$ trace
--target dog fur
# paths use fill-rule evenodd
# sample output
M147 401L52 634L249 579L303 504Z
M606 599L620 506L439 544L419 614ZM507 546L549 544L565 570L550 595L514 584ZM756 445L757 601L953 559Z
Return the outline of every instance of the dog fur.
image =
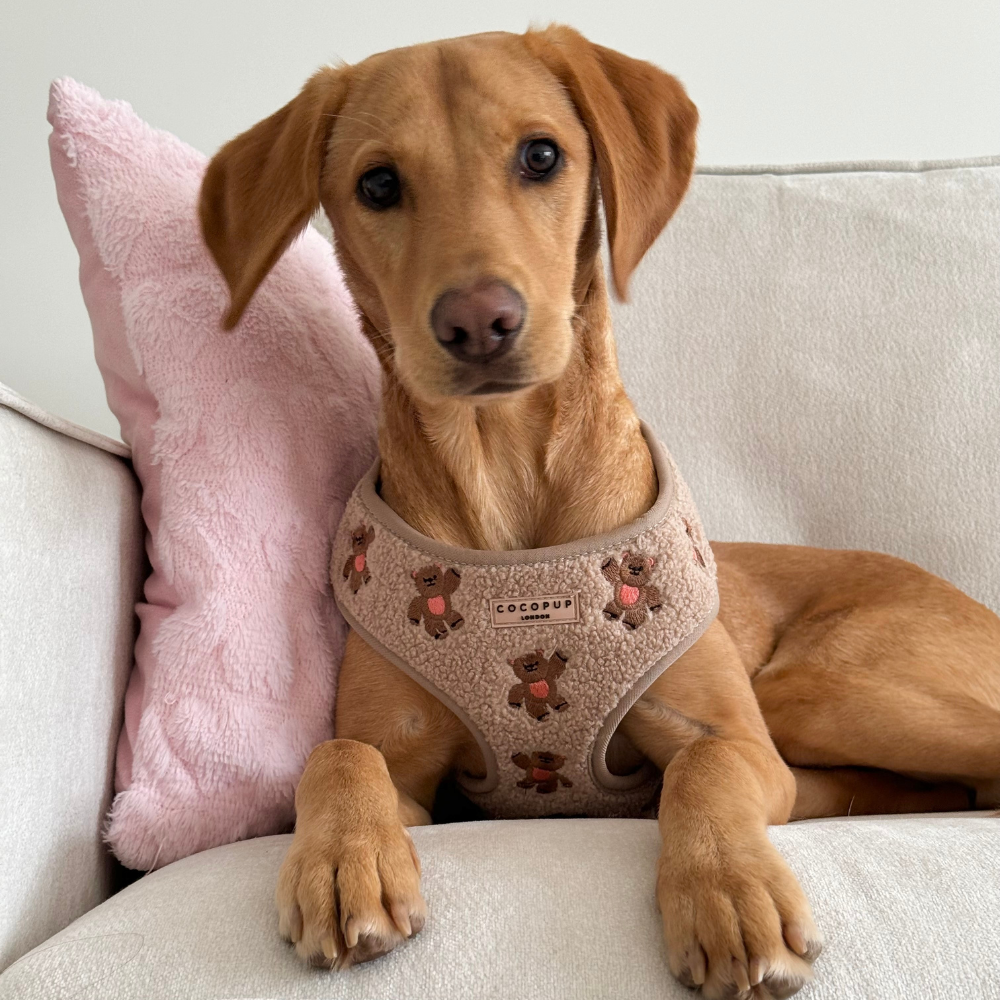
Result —
M518 35L494 33L405 48L316 73L289 105L223 147L208 168L200 206L204 236L231 290L230 329L272 265L321 204L333 224L337 254L384 372L379 436L383 499L415 529L442 542L494 550L551 545L609 531L646 512L656 496L655 470L619 376L599 248L598 198L603 200L613 287L624 298L630 275L682 199L693 169L697 112L676 79L650 65L588 42L569 27ZM664 843L655 882L671 971L711 997L783 997L807 982L822 942L801 887L767 838L766 825L803 817L963 808L1000 788L1000 619L955 588L908 563L881 554L715 542L722 610L704 636L648 689L622 722L618 738L664 770L658 821ZM276 889L281 931L306 961L339 968L375 957L420 929L427 913L419 889L419 863L405 827L429 822L437 788L452 771L483 772L476 742L447 708L351 633L341 670L334 739L314 749L297 790L297 829ZM456 360L435 340L428 316L439 295L488 278L507 283L526 304L525 326L495 371ZM516 168L520 144L539 135L556 141L562 155L558 173L544 183L527 183ZM392 165L402 179L399 205L377 212L359 202L355 187L365 170Z

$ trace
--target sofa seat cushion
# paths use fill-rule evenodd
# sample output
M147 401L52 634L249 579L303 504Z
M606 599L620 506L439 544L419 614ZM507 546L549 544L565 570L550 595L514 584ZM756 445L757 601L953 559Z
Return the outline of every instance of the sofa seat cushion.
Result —
M653 889L659 834L654 821L577 819L467 823L415 829L430 917L423 932L380 960L339 974L305 967L278 936L272 893L290 836L261 838L202 852L152 873L113 897L16 963L0 979L0 997L25 1000L99 996L104 1000L222 997L329 998L532 1000L539 998L686 998L694 995L673 981L668 971ZM773 829L770 836L802 880L828 944L816 966L817 980L800 994L805 1000L995 998L1000 976L1000 889L1000 820L983 815L812 821Z

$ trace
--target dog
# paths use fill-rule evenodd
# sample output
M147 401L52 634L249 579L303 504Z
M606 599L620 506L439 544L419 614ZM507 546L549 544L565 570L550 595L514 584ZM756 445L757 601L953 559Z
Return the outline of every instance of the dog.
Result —
M380 497L412 528L439 543L495 551L557 545L611 531L640 517L657 498L657 476L640 424L618 374L600 246L602 202L613 291L624 299L631 273L679 205L693 172L698 112L677 80L656 67L591 43L567 26L518 34L490 33L400 49L316 73L292 102L220 149L207 170L199 207L204 238L232 293L224 327L233 328L262 279L321 205L333 225L337 256L382 369ZM655 884L671 973L708 997L787 997L808 981L823 940L797 880L767 838L766 826L798 818L985 807L1000 799L1000 621L990 610L914 565L880 554L743 543L715 543L720 611L698 640L646 690L623 719L615 739L663 773L657 820L663 841ZM335 738L312 751L296 791L296 831L276 887L280 932L309 963L342 968L380 955L420 930L426 917L418 859L406 827L428 823L437 790L448 774L484 774L482 749L453 712L352 631L340 671ZM564 795L552 764L535 776L528 781Z

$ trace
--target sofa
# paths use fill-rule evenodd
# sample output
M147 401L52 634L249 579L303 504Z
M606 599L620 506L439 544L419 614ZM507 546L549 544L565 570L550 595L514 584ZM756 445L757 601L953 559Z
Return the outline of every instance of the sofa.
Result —
M113 861L100 837L112 794L114 757L135 633L134 611L146 567L139 492L125 445L52 416L0 386L0 791L4 805L0 879L0 999L229 998L680 998L691 995L669 975L653 891L658 829L652 820L559 820L458 822L414 830L430 917L424 932L381 960L340 974L306 967L278 936L272 893L288 833L216 847L138 877ZM691 487L711 537L886 551L916 561L1000 611L1000 157L949 163L871 163L700 170L684 205L639 269L629 303L614 307L622 372L639 411L667 442ZM804 1000L1000 998L1000 817L984 810L959 814L837 818L774 827L770 836L801 880L827 942Z

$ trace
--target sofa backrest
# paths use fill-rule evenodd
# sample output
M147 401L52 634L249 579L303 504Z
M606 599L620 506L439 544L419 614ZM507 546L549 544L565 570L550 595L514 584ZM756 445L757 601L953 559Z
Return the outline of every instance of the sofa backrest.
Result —
M669 445L694 493L711 538L882 550L919 563L1000 612L1000 157L955 163L834 165L796 168L706 169L697 174L688 197L633 279L631 304L615 307L620 358L625 382L641 413Z

